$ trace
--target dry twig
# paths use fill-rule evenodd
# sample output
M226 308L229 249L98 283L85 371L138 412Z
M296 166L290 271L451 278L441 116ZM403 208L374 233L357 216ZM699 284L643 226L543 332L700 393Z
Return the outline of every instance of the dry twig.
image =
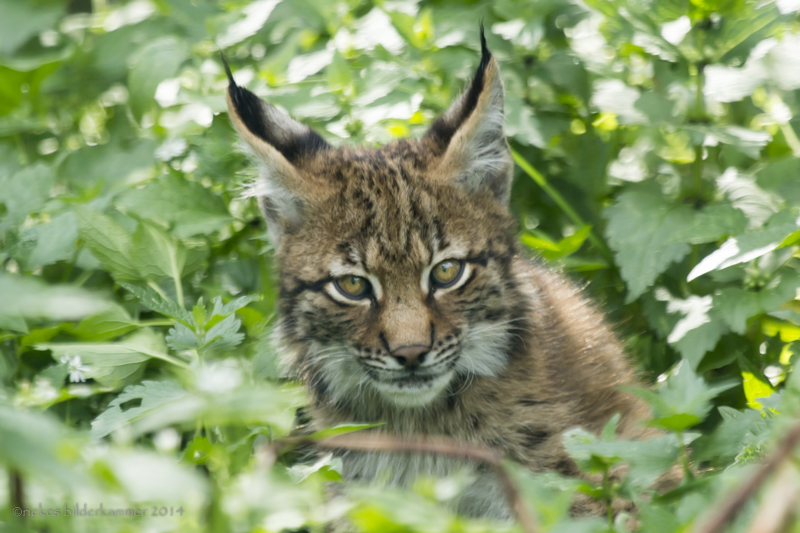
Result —
M387 435L373 434L358 434L352 433L340 435L317 441L303 437L283 439L274 443L270 450L271 458L275 458L279 452L287 448L305 444L313 444L319 448L374 452L405 453L420 453L437 454L464 460L478 461L490 465L498 477L515 514L517 520L525 533L537 533L538 528L534 517L524 502L516 485L503 465L501 455L487 448L462 444L452 439L442 437L428 438L403 439Z

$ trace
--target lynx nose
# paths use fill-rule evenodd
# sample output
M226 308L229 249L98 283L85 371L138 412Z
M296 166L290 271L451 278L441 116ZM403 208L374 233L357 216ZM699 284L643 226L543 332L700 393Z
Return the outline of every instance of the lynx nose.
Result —
M422 364L426 355L430 349L430 346L415 344L417 345L409 345L400 347L392 351L392 356L402 365L407 368L414 368Z

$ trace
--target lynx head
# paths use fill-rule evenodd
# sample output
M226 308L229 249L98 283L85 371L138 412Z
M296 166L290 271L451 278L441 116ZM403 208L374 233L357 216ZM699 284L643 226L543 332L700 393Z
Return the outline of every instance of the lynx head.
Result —
M400 409L424 408L465 388L474 376L496 376L504 370L524 307L511 273L511 259L516 252L515 223L507 208L513 168L509 149L503 134L503 87L497 65L481 35L482 57L472 83L420 140L402 140L377 148L332 147L314 132L236 84L229 73L228 105L234 125L261 165L260 176L252 188L267 221L281 271L278 336L286 365L309 386L317 401L343 407L369 403Z

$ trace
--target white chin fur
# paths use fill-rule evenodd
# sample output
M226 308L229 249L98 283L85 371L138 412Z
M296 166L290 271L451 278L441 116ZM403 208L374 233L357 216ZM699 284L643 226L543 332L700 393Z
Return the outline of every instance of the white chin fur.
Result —
M430 403L440 395L451 381L452 376L452 372L448 372L419 387L414 388L406 387L402 388L386 383L378 381L373 381L372 385L384 398L401 407L421 407Z

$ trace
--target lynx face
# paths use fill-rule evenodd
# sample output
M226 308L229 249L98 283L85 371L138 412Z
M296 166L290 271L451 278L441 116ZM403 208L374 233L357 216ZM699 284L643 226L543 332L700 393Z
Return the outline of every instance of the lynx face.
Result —
M333 148L315 133L229 80L229 110L235 126L262 163L261 177L252 187L265 215L281 268L280 317L276 337L288 368L308 385L318 400L354 404L370 401L405 408L425 406L467 387L474 375L494 376L503 371L525 314L525 303L509 272L516 249L513 219L507 209L512 163L503 134L503 90L497 67L482 38L482 61L469 88L420 140L403 140L378 148Z

